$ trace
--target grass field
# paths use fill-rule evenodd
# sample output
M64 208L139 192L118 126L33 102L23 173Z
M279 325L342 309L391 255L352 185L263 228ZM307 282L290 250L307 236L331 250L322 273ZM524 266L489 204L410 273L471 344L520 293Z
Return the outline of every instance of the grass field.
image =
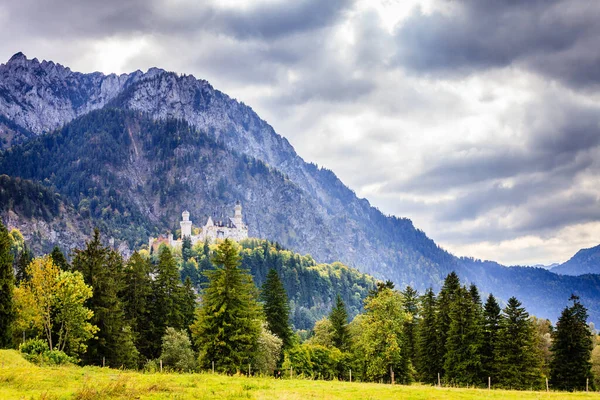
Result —
M410 386L303 380L280 380L265 378L232 377L208 374L148 374L95 367L38 367L23 360L17 351L4 350L0 352L0 399L79 399L83 400L104 399L294 399L302 400L317 399L498 399L598 399L600 394L594 393L525 392L496 390L436 388L416 385Z

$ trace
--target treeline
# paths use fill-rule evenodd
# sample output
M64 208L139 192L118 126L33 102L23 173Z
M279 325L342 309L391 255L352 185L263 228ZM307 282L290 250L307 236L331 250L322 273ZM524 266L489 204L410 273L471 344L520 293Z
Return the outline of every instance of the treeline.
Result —
M317 322L311 332L294 332L290 323L291 308L281 274L273 267L264 275L259 290L247 269L243 268L244 259L262 251L263 260L282 250L270 251L274 244L248 241L238 244L227 239L213 246L202 244L200 262L206 250L211 267L202 268L201 290L198 297L189 274L182 283L178 262L195 263L200 249L187 244L181 248L181 257L163 245L154 256L143 250L125 261L114 250L102 245L97 230L84 249L75 250L70 264L58 249L46 257L33 259L14 279L11 235L0 225L0 347L20 344L21 351L31 360L48 363L75 362L86 364L153 370L161 368L184 371L213 370L225 373L269 374L331 379L400 383L419 381L429 384L481 387L488 386L517 389L541 389L547 377L553 389L580 390L594 387L591 359L594 335L587 323L587 311L574 295L554 328L549 321L532 318L516 298L510 298L502 309L492 294L483 303L476 285L463 286L455 273L448 274L439 293L428 290L421 296L410 287L398 292L391 282L379 282L364 299L364 311L350 320L344 299L338 295L328 315ZM190 265L182 265L182 272L190 269Z
M337 294L342 297L351 318L363 311L363 301L375 286L375 279L354 269L337 262L330 264L320 264L308 255L301 255L288 250L276 243L261 239L247 239L241 241L241 268L250 272L257 286L263 286L269 272L272 268L278 273L290 301L290 321L294 330L311 330L317 320L324 316L332 306ZM211 255L216 246L198 241L193 247L188 239L184 240L181 249L174 249L173 253L179 264L183 280L189 277L198 292L208 282L204 272L213 268Z

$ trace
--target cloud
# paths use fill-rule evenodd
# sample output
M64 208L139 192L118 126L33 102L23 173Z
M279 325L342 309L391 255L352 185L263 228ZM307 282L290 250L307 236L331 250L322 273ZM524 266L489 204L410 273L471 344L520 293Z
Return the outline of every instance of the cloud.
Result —
M546 76L577 87L600 84L600 54L592 49L600 37L600 25L596 24L600 16L600 3L588 0L533 0L529 1L499 0L491 2L472 0L459 0L452 3L449 11L438 11L428 14L417 11L401 25L396 33L397 47L396 62L416 73L456 75L475 73L481 69L506 67L512 65L533 70Z

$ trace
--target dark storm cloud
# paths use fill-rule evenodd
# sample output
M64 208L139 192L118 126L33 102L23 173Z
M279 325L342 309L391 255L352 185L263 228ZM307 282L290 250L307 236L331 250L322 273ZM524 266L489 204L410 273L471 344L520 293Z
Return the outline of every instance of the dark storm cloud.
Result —
M329 25L341 16L351 3L349 0L334 0L323 2L319 0L301 0L293 2L272 2L253 5L249 7L217 7L206 2L184 2L174 3L158 0L120 0L86 1L48 0L44 1L26 0L9 0L0 7L6 14L10 15L11 25L17 27L25 22L31 31L42 32L46 35L62 36L73 35L97 37L126 34L134 32L153 33L164 35L199 32L208 30L242 39L257 38L271 39L321 28Z
M418 73L450 75L476 72L481 69L513 65L522 66L578 87L590 84L600 84L600 54L597 50L600 37L600 2L593 0L530 0L526 1L508 0L483 1L479 0L459 0L449 3L451 11L426 14L417 11L400 26L396 35L398 47L396 62Z

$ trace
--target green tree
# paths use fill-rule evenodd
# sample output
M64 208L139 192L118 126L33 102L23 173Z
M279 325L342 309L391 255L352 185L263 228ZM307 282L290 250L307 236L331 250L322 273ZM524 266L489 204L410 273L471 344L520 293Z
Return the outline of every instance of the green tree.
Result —
M449 382L460 384L481 384L481 363L480 354L482 339L482 335L478 305L473 301L475 297L464 286L456 291L454 300L451 304L450 313L450 325L447 336L444 368L446 372L446 377Z
M153 290L154 298L152 311L153 319L152 319L154 343L159 343L163 336L167 327L171 327L179 330L185 328L182 310L183 306L183 291L177 263L169 247L161 244L159 251L158 262L156 269L155 278L153 285ZM157 358L160 351L160 347L155 345L152 352L152 358Z
M433 290L429 287L421 300L422 304L421 318L417 327L416 340L416 346L417 360L416 365L419 376L422 381L428 383L437 383L437 374L441 372L438 364L440 350L438 348L439 342L437 330L437 322L436 311L437 307L436 300Z
M407 359L403 356L403 348L406 344L406 339L403 330L404 324L408 317L404 310L403 299L401 294L394 290L384 288L375 295L368 297L365 301L365 314L361 321L362 331L357 343L365 368L365 377L369 380L385 379L389 382L391 378L391 372L394 372L396 382L408 382L410 378L409 364Z
M413 365L416 365L416 332L419 319L419 296L417 291L408 285L402 293L404 297L404 306L405 312L411 317L405 322L404 330L407 342L405 347L407 355Z
M494 296L490 294L487 299L484 308L483 333L483 343L481 351L482 370L483 370L484 377L490 377L495 374L495 350L501 315L501 309Z
M528 314L525 309L515 297L511 297L501 316L495 349L496 379L499 385L506 388L521 389L537 388L541 382L540 358L537 352L534 328Z
M282 357L282 353L283 341L277 336L269 331L265 323L261 327L261 332L257 344L257 350L254 357L253 368L259 371L263 374L273 374L277 367L279 361Z
M133 333L125 318L122 301L119 296L123 288L123 259L117 252L101 244L99 230L95 229L92 240L87 242L85 250L75 249L73 258L72 269L79 272L83 275L85 283L92 287L93 296L87 301L87 305L93 312L92 324L97 326L99 330L95 337L89 340L88 349L82 358L85 363L89 364L102 365L104 361L110 367L135 367L137 363L138 353L133 342Z
M189 277L185 279L182 289L181 287L181 300L180 304L181 312L183 320L183 326L189 334L190 332L190 327L193 323L195 318L195 313L197 305L197 296L195 292L190 278Z
M58 246L55 246L50 254L50 256L52 259L55 265L59 267L61 270L66 271L70 270L70 266L66 258Z
M262 287L260 299L263 303L263 308L266 319L268 330L281 339L283 344L283 349L289 348L292 344L293 333L289 324L289 317L290 309L287 294L276 270L272 268L268 272L266 280Z
M207 369L213 360L217 369L224 372L233 373L242 369L244 365L252 360L261 330L260 309L256 288L253 283L251 275L246 271L239 268L240 258L238 247L233 241L227 239L219 244L213 259L214 269L205 272L208 279L208 285L203 293L202 304L197 314L197 318L192 327L192 334L200 352L200 364Z
M11 253L11 241L7 230L0 220L0 348L7 348L12 346L12 331L15 318L15 313L13 297L14 285L15 278L13 268L13 256Z
M329 315L333 331L333 345L342 351L348 350L350 345L349 341L350 339L348 329L348 314L344 303L340 295L337 293L336 302Z
M23 281L28 279L27 273L26 273L28 265L32 262L34 257L32 252L29 250L28 246L24 245L22 250L17 256L15 263L15 283L18 284Z
M551 381L554 388L571 391L584 389L588 378L593 385L591 369L592 335L587 324L587 310L580 302L578 296L572 295L569 300L574 303L569 307L565 307L558 320L553 335L553 341L551 349L553 355L550 366L551 374Z
M438 359L434 361L432 367L443 375L445 374L444 364L446 349L447 338L449 333L451 321L451 310L452 304L455 300L456 296L456 292L460 290L460 281L458 275L454 272L452 272L446 277L437 299L436 326L438 337L438 342L437 346L438 352Z
M153 269L151 262L143 257L138 252L134 252L124 267L124 284L121 296L124 304L124 309L125 317L134 332L134 343L141 356L139 362L142 366L148 359L152 358L153 339L152 324L152 312L153 290L151 274Z

